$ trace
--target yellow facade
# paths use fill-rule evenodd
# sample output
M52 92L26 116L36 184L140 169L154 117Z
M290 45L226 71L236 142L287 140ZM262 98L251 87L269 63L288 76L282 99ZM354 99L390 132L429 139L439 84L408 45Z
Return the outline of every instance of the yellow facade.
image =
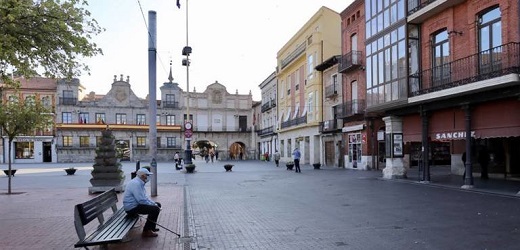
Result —
M326 7L321 7L286 44L277 52L277 79L278 83L277 90L277 131L279 138L282 160L289 160L292 150L299 148L302 154L301 164L320 162L322 153L319 144L320 137L319 126L323 119L323 78L321 72L314 70L316 66L332 56L341 54L341 18L338 13Z

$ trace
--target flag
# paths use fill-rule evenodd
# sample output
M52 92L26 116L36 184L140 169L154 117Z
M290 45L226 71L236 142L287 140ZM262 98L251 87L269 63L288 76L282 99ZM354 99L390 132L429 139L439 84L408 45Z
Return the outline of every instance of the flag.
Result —
M179 9L180 7L180 0L177 0L177 3L176 4Z

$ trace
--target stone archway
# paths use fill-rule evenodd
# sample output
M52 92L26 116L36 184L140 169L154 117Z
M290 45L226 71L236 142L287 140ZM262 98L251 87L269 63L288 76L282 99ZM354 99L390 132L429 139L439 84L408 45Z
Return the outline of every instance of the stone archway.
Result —
M197 156L201 157L201 159L205 159L206 154L207 155L209 156L211 160L213 160L211 156L218 158L216 159L220 158L218 148L220 146L216 143L212 141L208 140L197 140L199 141L194 141L192 144L192 148L194 157L198 157Z
M249 158L249 153L248 155L247 149L245 144L241 142L235 142L231 144L229 148L229 157L230 159L241 160L245 160Z

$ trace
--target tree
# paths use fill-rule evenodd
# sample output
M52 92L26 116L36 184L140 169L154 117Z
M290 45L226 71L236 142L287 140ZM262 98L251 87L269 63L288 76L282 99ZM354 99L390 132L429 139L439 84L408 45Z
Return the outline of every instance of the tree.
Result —
M11 161L12 143L16 136L21 135L32 135L36 130L48 128L52 125L53 118L49 110L42 105L41 101L37 100L33 97L28 98L22 101L20 99L17 91L12 95L10 95L8 100L4 101L0 107L0 129L3 129L4 133L8 138L8 169L9 173L8 178L8 194L11 194L11 177L12 163Z
M17 85L10 76L11 72L29 79L37 74L37 70L42 70L45 77L70 79L81 74L82 70L89 73L90 71L87 65L82 62L82 57L92 57L103 52L95 43L91 42L91 38L104 30L100 27L95 19L90 18L90 12L83 7L88 5L87 0L0 0L0 81L8 85Z

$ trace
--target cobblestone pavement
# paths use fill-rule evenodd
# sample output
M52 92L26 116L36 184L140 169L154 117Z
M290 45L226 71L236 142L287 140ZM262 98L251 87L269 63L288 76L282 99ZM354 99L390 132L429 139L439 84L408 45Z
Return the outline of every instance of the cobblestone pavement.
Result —
M515 194L516 183L510 183L503 193L494 193L460 189L459 184L448 183L420 184L414 180L382 181L380 171L359 171L329 168L315 170L309 165L302 166L302 173L285 170L285 166L276 168L272 162L242 161L206 163L196 159L196 173L190 174L175 170L170 163L158 163L158 195L154 199L161 202L164 208L158 220L161 225L181 234L181 238L162 229L157 238L140 238L142 222L138 222L138 227L131 231L131 241L123 244L111 244L108 249L357 249L516 249L520 243L520 199ZM7 195L7 176L0 176L0 249L71 249L78 239L74 229L73 216L73 206L95 196L88 194L91 164L16 164L16 176L12 178L12 191L17 194ZM74 176L66 176L63 168L73 166L79 169ZM129 181L129 173L135 169L135 163L124 163L124 170ZM226 173L223 167L225 163L234 164L233 171ZM3 163L0 168L6 168Z

